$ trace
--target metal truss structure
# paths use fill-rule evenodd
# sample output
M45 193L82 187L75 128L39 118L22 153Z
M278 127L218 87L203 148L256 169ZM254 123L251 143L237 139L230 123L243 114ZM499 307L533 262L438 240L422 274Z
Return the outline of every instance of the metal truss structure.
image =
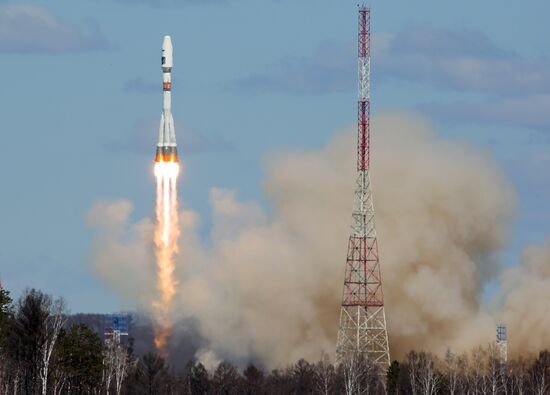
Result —
M120 344L123 336L129 336L129 313L115 313L113 314L106 314L104 317L105 326L104 331L104 338L106 343L111 343Z
M497 348L499 352L499 357L501 365L506 365L507 361L508 351L508 343L506 327L502 324L497 324L497 333L496 342Z
M358 125L357 164L357 181L351 231L348 248L336 351L338 363L342 362L350 356L363 355L366 359L380 368L380 373L384 375L390 363L389 346L386 325L382 280L375 223L375 217L370 177L371 144L370 133L370 9L362 5L359 10L359 80Z

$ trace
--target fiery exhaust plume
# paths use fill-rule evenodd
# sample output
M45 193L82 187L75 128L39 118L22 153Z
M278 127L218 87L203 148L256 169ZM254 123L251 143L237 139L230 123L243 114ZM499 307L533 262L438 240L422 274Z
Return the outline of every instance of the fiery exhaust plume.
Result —
M177 282L174 277L175 263L175 257L178 252L179 227L178 222L177 180L180 169L178 162L156 162L154 170L157 183L156 222L154 240L156 248L155 252L157 265L157 288L160 293L159 297L153 304L155 311L155 345L162 354L167 355L167 338L172 334L172 323L173 300L176 290Z

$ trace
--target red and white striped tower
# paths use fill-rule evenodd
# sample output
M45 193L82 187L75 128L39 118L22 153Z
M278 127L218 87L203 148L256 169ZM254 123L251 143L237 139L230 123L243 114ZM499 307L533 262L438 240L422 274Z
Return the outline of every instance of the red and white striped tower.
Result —
M338 334L336 352L338 361L341 362L350 356L362 355L381 369L384 374L390 362L388 338L387 334L381 273L375 224L375 219L370 179L370 159L371 150L370 127L370 9L362 5L359 10L359 80L358 125L357 164L357 180L354 210L352 215L353 221L349 240Z

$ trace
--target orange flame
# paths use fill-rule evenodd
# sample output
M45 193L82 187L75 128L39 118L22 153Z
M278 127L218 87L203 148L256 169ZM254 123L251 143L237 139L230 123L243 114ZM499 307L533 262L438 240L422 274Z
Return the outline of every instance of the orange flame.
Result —
M160 293L159 299L152 304L156 311L155 336L155 345L162 355L167 356L167 339L171 335L173 323L171 317L173 308L172 303L176 290L177 282L174 277L175 265L175 257L178 252L179 227L178 221L177 179L180 169L179 164L174 162L157 162L154 169L157 183L156 222L155 238L156 256L158 273L157 287Z

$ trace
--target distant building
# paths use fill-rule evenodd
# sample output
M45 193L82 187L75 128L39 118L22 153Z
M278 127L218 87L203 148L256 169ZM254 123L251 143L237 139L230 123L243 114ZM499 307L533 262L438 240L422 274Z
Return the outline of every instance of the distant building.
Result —
M123 338L127 338L129 334L129 325L130 317L128 313L115 313L111 314L106 314L104 317L104 338L106 343L112 342L119 343L123 342Z

